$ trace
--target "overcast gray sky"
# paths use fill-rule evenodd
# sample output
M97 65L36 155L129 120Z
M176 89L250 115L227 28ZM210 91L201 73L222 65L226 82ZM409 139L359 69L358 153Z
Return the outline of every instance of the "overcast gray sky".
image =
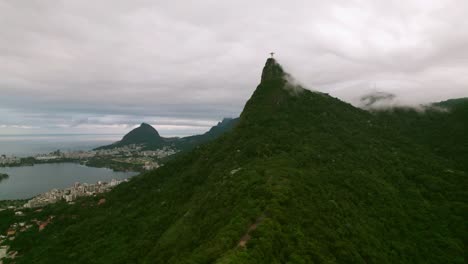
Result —
M429 0L381 1L376 0L296 1L234 1L204 0L194 1L92 0L0 0L0 134L49 133L123 133L143 121L155 125L163 136L185 135L203 132L222 118L237 116L259 82L261 71L269 52L276 51L279 62L305 87L324 92L356 104L361 96L373 91L396 93L395 104L416 104L468 96L468 1L433 1Z

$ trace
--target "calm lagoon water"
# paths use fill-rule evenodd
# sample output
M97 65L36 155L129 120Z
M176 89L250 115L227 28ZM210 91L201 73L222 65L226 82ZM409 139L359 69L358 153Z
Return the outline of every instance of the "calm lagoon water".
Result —
M7 173L10 177L0 182L0 200L17 199L26 199L55 188L61 189L71 187L75 182L86 183L95 183L98 181L105 181L109 182L112 179L121 179L130 178L138 173L132 172L115 172L109 169L103 168L96 168L88 167L74 163L57 163L53 164L40 164L32 166L0 168L0 173Z

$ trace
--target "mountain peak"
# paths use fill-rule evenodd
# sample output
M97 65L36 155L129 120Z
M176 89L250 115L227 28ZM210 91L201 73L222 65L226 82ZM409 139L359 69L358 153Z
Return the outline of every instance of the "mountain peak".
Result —
M148 124L143 122L140 126L132 130L128 133L119 141L110 145L103 146L96 149L109 149L133 144L137 144L144 145L148 147L160 147L163 143L163 139L155 128Z
M281 65L273 58L268 58L262 72L261 82L266 81L272 80L283 79L285 73Z
M149 146L152 145L158 145L162 143L162 139L156 129L150 125L146 123L142 123L139 127L134 129L124 136L120 142L120 143L124 145L135 144L144 144Z

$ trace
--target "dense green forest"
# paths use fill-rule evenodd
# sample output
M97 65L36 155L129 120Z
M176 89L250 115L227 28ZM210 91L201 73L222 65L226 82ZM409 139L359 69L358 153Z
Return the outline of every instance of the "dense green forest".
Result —
M394 127L400 135L410 138L419 144L427 146L436 154L456 162L458 167L468 172L468 98L454 99L434 104L423 109L403 108L397 108L384 111L376 111L375 113L386 126Z
M422 112L399 110L383 112L368 112L324 94L303 89L287 82L282 67L273 59L268 59L262 74L261 82L246 105L236 125L217 139L176 157L157 170L137 176L103 196L78 200L75 205L58 204L46 207L35 217L39 218L56 217L41 233L34 228L20 234L10 243L11 249L20 252L14 263L465 263L467 239L467 166L463 161L467 156L467 101L454 104L447 102L438 106L447 108ZM11 214L0 221L17 221ZM99 205L100 198L106 198L105 203Z

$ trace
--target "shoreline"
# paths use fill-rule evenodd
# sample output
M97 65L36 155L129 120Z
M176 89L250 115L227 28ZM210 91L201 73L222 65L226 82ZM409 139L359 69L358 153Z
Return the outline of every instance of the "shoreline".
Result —
M0 164L0 168L6 168L27 167L31 167L36 165L49 164L55 164L70 163L79 164L87 167L94 168L105 168L110 169L115 172L140 172L144 171L140 169L137 170L136 165L133 169L131 165L133 164L128 164L129 166L125 167L113 166L112 165L106 166L102 165L102 166L97 165L93 166L93 162L89 163L87 160L85 161L77 159L65 159L43 160L38 160L32 157L27 157L28 161L26 162L21 161L20 163L4 164ZM108 159L103 162L110 162L113 160ZM34 159L34 162L29 162L29 159ZM1 173L0 174L0 181L2 180Z
M23 206L23 208L34 208L43 207L60 201L64 201L68 203L68 204L72 204L77 198L82 197L93 196L111 191L115 187L125 182L129 182L129 179L125 179L121 180L112 179L108 182L104 181L98 181L95 183L90 184L86 183L81 183L77 182L72 186L65 188L54 188L48 191L35 196L30 199L26 199L27 201Z
M122 171L116 171L109 168L101 167L103 168L87 166L78 162L55 162L57 163L47 162L49 163L38 164L30 166L16 166L7 172L10 179L18 177L22 179L28 179L32 177L36 179L40 182L43 178L35 176L45 176L45 180L50 178L50 182L48 181L39 188L29 188L24 183L17 186L14 181L10 188L9 181L0 182L0 190L4 190L7 192L0 196L0 209L2 204L8 201L25 200L29 200L37 196L55 189L66 189L78 182L88 185L94 184L98 182L105 182L129 180L131 178L140 174L140 172L130 170ZM57 174L56 177L49 178L46 174ZM65 176L66 180L59 180ZM11 188L16 191L11 193ZM78 170L76 176L74 170ZM20 168L26 168L25 171ZM37 165L40 167L33 168ZM42 167L42 165L47 167Z

